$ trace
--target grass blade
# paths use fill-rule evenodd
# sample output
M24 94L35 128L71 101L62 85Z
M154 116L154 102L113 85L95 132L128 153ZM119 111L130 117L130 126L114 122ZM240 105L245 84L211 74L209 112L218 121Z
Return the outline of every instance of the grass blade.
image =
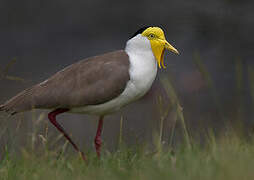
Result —
M161 83L166 91L167 94L171 102L171 103L176 109L177 118L179 118L183 129L185 141L187 145L187 147L191 147L191 145L188 131L186 127L185 121L183 113L183 109L180 105L177 95L173 87L171 82L166 78L162 78L161 81Z

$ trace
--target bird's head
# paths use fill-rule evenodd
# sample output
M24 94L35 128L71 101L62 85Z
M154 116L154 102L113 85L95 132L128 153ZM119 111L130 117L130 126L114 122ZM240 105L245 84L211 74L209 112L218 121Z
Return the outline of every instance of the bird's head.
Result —
M148 39L150 41L150 45L155 58L157 61L159 68L163 67L164 68L165 68L164 61L164 55L165 49L166 49L176 54L179 54L178 50L174 48L171 44L168 43L165 37L163 30L159 27L153 27L149 26L151 27L145 27L138 30L132 37L133 38L137 36Z

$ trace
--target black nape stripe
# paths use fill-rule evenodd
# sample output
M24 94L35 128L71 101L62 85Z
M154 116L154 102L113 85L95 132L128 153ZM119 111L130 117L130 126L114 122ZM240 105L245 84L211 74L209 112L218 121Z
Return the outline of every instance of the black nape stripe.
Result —
M132 35L130 39L134 37L139 34L142 34L143 31L150 27L153 27L151 26L146 26L139 29L139 30Z

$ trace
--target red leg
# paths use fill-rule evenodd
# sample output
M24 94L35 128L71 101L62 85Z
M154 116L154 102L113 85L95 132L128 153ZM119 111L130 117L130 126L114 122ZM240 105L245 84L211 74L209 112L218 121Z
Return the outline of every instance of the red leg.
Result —
M86 158L83 152L81 152L77 146L72 140L62 127L56 120L56 116L59 114L69 111L69 109L65 108L61 109L60 107L59 109L57 109L53 111L48 114L48 117L51 123L59 130L72 145L75 149L77 151L80 153L83 160L86 161Z
M104 116L101 116L99 120L99 124L98 124L96 136L94 140L96 151L98 157L100 158L100 151L102 142L101 137L101 135L103 127L103 120Z

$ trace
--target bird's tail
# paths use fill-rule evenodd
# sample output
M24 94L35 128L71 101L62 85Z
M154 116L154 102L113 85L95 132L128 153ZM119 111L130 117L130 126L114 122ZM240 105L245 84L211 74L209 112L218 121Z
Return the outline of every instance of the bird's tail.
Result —
M13 115L17 113L16 111L12 111L9 109L3 104L1 105L0 106L0 112L3 111L7 112L9 114Z
M0 105L0 111L3 111L4 109L4 105Z
M30 88L23 91L6 102L4 104L0 105L0 111L4 111L8 113L9 114L13 115L17 113L26 111L32 109L32 88Z

